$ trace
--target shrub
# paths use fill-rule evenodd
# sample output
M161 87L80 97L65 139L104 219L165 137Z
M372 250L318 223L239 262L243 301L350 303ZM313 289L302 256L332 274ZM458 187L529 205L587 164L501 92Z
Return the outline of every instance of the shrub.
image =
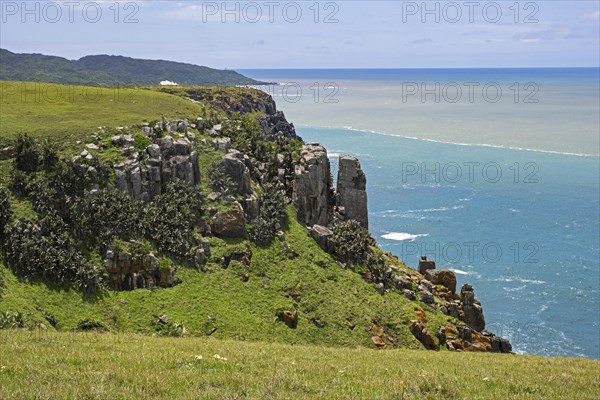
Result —
M286 214L286 206L287 200L285 196L285 192L278 185L270 184L265 184L263 188L264 192L260 199L260 211L258 219L252 228L250 235L252 241L258 244L266 244L271 240L279 228L279 226Z
M90 318L87 318L83 319L78 322L76 330L81 331L104 331L108 330L106 326L103 322Z
M194 229L199 223L202 213L202 196L199 188L181 181L176 181L168 185L164 193L156 197L153 203L148 204L145 210L143 224L145 233L148 239L154 242L158 250L180 257L187 257L190 250L197 243L194 234Z
M61 283L78 282L82 288L96 288L100 279L101 269L86 263L66 225L56 214L51 214L44 217L37 223L17 221L9 226L10 232L6 239L4 248L7 262L15 274L29 278L41 278L52 282Z
M235 192L236 185L230 177L226 174L224 169L220 161L216 161L211 164L208 172L208 176L211 188L216 192L218 192L225 196L229 195Z
M372 278L374 282L384 282L388 278L387 269L384 258L381 254L376 254L371 252L368 255L365 262L367 270L371 273Z
M10 174L10 182L9 184L10 188L14 194L20 197L25 197L27 194L30 181L30 176L24 172L18 169L13 168Z
M122 237L127 238L141 232L142 228L140 221L143 209L142 203L115 189L102 189L93 195L89 193L76 199L71 214L72 225L77 236L88 242L96 243L100 242L107 246L113 237Z
M21 312L0 311L0 329L13 329L22 328L25 326L24 322L24 318Z
M0 237L2 237L6 226L10 221L11 217L11 212L9 196L9 190L2 185L0 185Z
M369 251L369 245L373 242L367 229L362 226L357 220L349 220L336 223L333 228L332 247L334 254L342 261L353 263L357 263L366 259Z
M152 321L152 325L154 329L157 334L162 336L181 337L185 335L188 332L183 323L179 322L172 323L166 315L159 316L155 315Z
M36 211L41 214L46 214L53 211L57 212L62 218L69 220L71 211L76 198L84 195L85 190L90 188L92 184L101 181L107 174L106 167L96 162L91 170L88 165L67 161L60 160L50 173L42 174L38 176L28 184L27 189L28 195Z
M19 133L16 138L14 166L17 169L24 172L32 172L36 171L39 165L40 153L38 146L33 138L27 134Z
M42 142L41 149L41 163L44 170L48 172L58 163L59 159L57 149L53 142L47 138Z

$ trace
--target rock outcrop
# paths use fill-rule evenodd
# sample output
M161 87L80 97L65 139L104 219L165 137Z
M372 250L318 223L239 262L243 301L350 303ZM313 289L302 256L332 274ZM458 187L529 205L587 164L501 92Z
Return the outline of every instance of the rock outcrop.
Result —
M235 184L235 189L238 194L245 194L250 192L250 172L244 162L244 155L237 150L232 149L221 159L221 164L225 172Z
M310 228L310 233L312 237L319 245L324 251L329 252L331 251L331 240L333 236L333 231L326 227L319 225L313 225L311 229Z
M452 295L456 292L456 286L457 282L455 274L453 271L444 269L440 270L432 269L428 269L425 273L425 278L435 285L441 285L448 289Z
M340 157L337 181L336 198L336 204L338 213L346 220L355 220L368 229L368 214L366 184L366 177L357 158L346 155Z
M464 284L461 288L461 299L463 319L466 324L476 331L482 331L485 327L485 320L480 302L475 298L472 286L468 284Z
M175 180L181 180L197 186L200 182L200 171L197 152L195 149L194 136L191 132L184 135L178 134L178 138L170 136L155 139L153 144L148 146L143 152L136 152L132 145L134 141L131 135L119 135L112 138L112 145L121 146L122 152L129 156L125 162L115 165L115 182L118 189L139 200L149 201L163 192L167 184ZM187 124L180 120L177 124L163 123L172 131L187 130ZM155 129L143 126L142 131L151 135Z
M419 262L418 266L418 270L420 274L425 275L426 271L430 269L436 269L436 265L435 261L431 260L428 260L426 256L421 256Z
M330 188L330 165L325 148L319 144L313 143L304 145L300 152L300 162L295 167L295 174L293 200L296 209L298 221L309 227L316 225L328 226L330 219L330 212L329 201L331 193Z
M435 338L431 331L419 320L412 320L410 328L411 333L415 336L415 338L421 342L426 349L431 350L439 350L439 347Z
M288 138L297 139L301 139L297 136L294 125L286 120L284 113L281 111L277 111L272 113L259 120L259 123L264 133L269 137L278 136L282 136Z
M106 269L108 273L108 286L113 290L121 291L124 290L132 290L144 288L167 287L173 286L174 282L174 271L169 268L160 268L158 259L152 254L135 257L130 252L120 252L116 253L109 250L104 261Z

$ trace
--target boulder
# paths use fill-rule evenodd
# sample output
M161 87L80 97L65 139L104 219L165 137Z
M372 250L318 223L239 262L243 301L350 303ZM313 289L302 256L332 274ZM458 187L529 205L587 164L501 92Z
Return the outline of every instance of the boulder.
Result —
M245 226L246 222L243 209L237 202L237 209L215 213L211 220L211 232L218 237L235 238L242 238L246 236L246 231Z
M424 275L427 270L436 268L436 262L432 260L428 260L426 256L421 256L419 261L418 268L419 273L423 274Z
M413 289L412 282L408 277L403 276L395 274L392 274L391 277L392 282L393 282L398 290L401 290L406 289L411 290Z
M248 193L250 190L250 173L244 162L244 158L243 154L236 150L232 149L225 156L221 161L221 164L225 172L231 179L234 183L236 187L236 192L240 194Z
M426 304L430 305L434 304L434 298L432 293L426 290L424 290L419 292L419 296L422 302L423 302Z
M289 328L296 329L298 322L298 312L295 310L291 311L287 310L282 310L277 313L277 315L278 319L286 324Z
M419 320L412 320L410 328L411 333L415 336L415 338L421 342L426 349L431 350L439 350L439 347L432 332Z
M441 270L431 269L427 269L424 274L427 280L428 280L435 285L441 285L448 289L453 295L456 291L456 286L457 280L454 272L450 270L445 269Z
M402 291L405 297L410 300L412 301L416 300L416 295L414 291L409 289L403 289Z
M310 233L314 240L318 243L321 248L327 252L329 252L331 245L331 240L333 236L333 231L326 227L319 225L313 225Z
M202 238L201 241L201 246L204 251L204 253L206 257L210 257L211 255L211 250L210 241L206 238Z
M231 148L231 138L227 137L224 138L212 139L211 144L214 150L217 150L227 154Z
M340 157L337 181L336 198L336 204L341 215L346 220L355 220L368 229L368 214L366 184L366 177L357 158L346 155Z
M326 226L329 224L330 169L330 165L327 156L326 148L317 143L305 144L300 151L300 162L295 166L294 173L294 185L293 200L296 210L299 222L307 226L319 225Z

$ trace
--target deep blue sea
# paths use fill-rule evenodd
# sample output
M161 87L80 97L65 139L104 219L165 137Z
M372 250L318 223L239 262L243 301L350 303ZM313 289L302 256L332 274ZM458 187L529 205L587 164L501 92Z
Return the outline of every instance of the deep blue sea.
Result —
M439 268L454 269L460 284L470 282L483 306L488 329L509 338L518 353L600 358L600 143L598 69L522 69L514 70L250 70L240 72L257 79L288 83L268 88L305 141L322 143L328 149L334 173L339 155L350 154L358 156L367 175L371 232L383 248L396 254L409 265L416 267L420 254L436 260ZM454 100L442 87L464 86L467 81L504 89L504 97L493 103L491 97ZM516 83L521 87L533 82L537 85L536 102L515 101ZM419 94L408 96L406 91L415 92L413 84L430 91L423 99ZM280 90L297 86L303 91L295 97ZM332 93L337 86L333 103L324 103L324 95ZM439 103L435 101L435 84L440 83Z

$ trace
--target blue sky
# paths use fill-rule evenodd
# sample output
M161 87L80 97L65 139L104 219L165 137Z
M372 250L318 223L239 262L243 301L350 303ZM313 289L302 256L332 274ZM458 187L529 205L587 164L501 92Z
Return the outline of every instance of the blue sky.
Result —
M230 69L253 68L358 68L599 66L600 13L598 1L430 1L423 6L423 1L257 1L253 2L191 1L143 1L121 2L116 8L113 1L81 1L29 2L1 0L0 5L0 47L16 52L35 52L75 59L90 54L115 54L141 58L164 59Z

